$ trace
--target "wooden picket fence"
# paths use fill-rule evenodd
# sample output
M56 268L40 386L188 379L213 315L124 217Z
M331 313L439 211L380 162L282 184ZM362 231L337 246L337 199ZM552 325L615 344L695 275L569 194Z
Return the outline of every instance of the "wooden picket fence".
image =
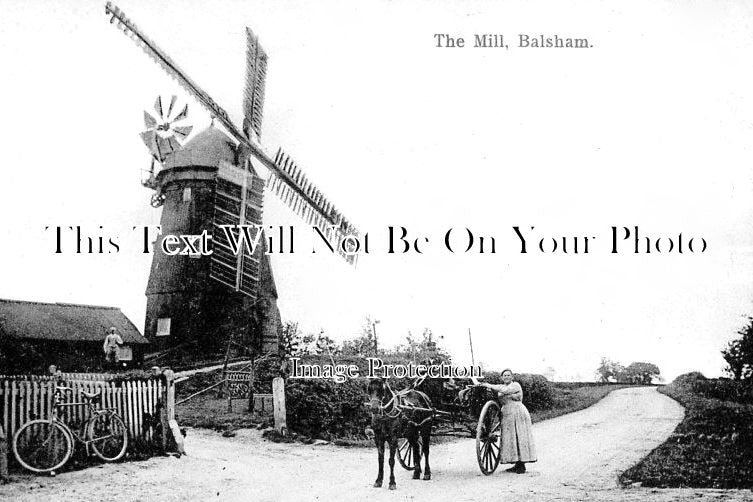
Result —
M120 381L116 379L116 375L102 374L78 374L63 374L60 379L49 376L0 376L0 423L3 427L8 438L12 438L16 431L26 422L38 418L47 418L51 415L54 401L55 385L64 385L71 388L72 392L63 393L61 401L65 403L84 402L82 391L91 393L102 391L102 402L93 406L115 408L128 427L130 443L133 447L137 444L159 446L153 444L156 439L154 432L162 417L160 408L164 407L168 416L174 416L174 392L166 392L172 383L160 375L144 379ZM59 418L77 432L82 433L81 429L90 415L89 406L83 405L61 407L58 411Z

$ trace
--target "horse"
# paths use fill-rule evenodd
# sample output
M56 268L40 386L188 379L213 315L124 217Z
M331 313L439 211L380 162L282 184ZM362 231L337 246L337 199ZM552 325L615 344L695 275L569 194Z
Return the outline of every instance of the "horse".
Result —
M404 437L408 440L415 462L413 479L421 479L420 451L418 439L421 438L425 463L423 480L431 480L431 471L429 463L429 447L434 413L431 400L426 394L413 388L394 392L382 378L371 379L368 385L369 401L372 417L371 423L378 452L378 475L373 487L380 488L383 484L385 441L390 447L389 465L390 469L389 490L397 489L394 474L395 454L399 437Z

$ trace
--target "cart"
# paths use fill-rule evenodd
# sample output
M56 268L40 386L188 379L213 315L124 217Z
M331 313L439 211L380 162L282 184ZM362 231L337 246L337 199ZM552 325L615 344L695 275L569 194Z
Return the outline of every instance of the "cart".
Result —
M431 435L435 436L476 437L476 454L479 467L483 475L490 475L495 472L500 462L501 442L501 409L494 392L486 387L475 384L466 386L466 391L439 402L441 409L433 408L424 411L433 411L435 420L434 422L436 429ZM416 460L407 439L402 437L398 444L398 461L403 468L413 471L417 460L420 461L422 455L419 442L419 456ZM402 409L424 410L423 408L409 407L398 401L398 407ZM396 395L399 401L399 391Z

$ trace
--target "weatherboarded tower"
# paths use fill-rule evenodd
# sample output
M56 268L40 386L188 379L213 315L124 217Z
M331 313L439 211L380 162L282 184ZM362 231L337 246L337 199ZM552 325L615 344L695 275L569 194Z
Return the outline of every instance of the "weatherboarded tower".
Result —
M210 277L211 261L210 256L166 255L161 250L161 236L156 243L147 289L147 309L144 333L157 350L190 343L200 351L216 350L224 346L231 334L238 343L254 347L257 353L276 352L278 337L281 328L280 315L277 305L277 293L268 256L258 250L259 280L256 299L244 293L235 291ZM151 182L162 203L161 227L164 235L199 235L205 230L212 236L215 215L216 181L219 167L224 162L236 165L238 159L235 147L226 135L213 126L200 133L165 159L162 168Z

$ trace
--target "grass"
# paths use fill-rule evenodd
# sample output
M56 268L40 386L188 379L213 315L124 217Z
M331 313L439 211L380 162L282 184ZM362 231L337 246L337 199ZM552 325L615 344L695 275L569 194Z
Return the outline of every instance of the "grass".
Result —
M217 391L209 390L208 396L202 395L176 406L176 419L180 425L218 430L231 430L243 428L256 428L260 426L269 426L272 420L269 416L248 412L248 400L234 399L232 403L232 411L228 411L227 399L217 399Z
M531 418L534 423L553 418L569 413L575 412L589 407L595 404L611 392L618 389L629 387L629 385L615 384L596 384L588 382L553 382L553 405L548 409L531 412Z
M620 481L624 484L639 482L648 487L741 488L753 488L753 405L706 397L704 390L714 385L716 381L703 379L692 382L679 378L669 385L658 390L676 400L686 408L686 416L668 439L637 464L620 475Z
M228 411L227 399L221 399L217 397L220 388L217 387L176 406L176 419L180 425L218 430L230 430L242 428L252 428L269 425L271 420L268 416L248 412L248 400L232 399L232 411ZM218 381L222 370L211 371L211 372L195 374L187 380L176 384L176 402L210 386ZM257 389L256 392L269 392L269 389Z

